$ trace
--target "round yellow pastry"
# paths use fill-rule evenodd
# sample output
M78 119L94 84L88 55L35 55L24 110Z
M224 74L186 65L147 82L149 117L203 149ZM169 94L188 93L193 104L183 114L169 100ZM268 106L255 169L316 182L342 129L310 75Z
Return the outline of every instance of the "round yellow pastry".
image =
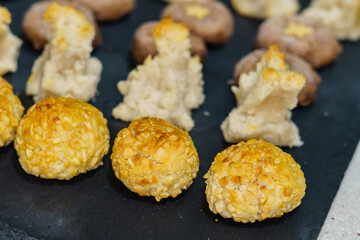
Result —
M122 181L124 185L141 196L153 196L157 201L170 196L174 198L189 187L192 183L197 174L199 167L199 160L198 155L190 136L187 132L176 126L164 120L156 118L142 118L132 122L129 127L121 130L115 140L111 157L113 169L117 178Z
M14 140L16 134L16 130L19 124L22 114L23 116L24 109L18 97L12 92L12 87L4 78L0 77L0 147L6 146Z
M245 223L250 222L261 221L268 218L280 217L285 213L291 211L301 204L301 200L305 194L306 185L304 175L299 165L295 162L291 156L274 145L261 140L250 140L246 142L241 142L226 149L217 155L208 173L204 176L206 179L206 195L210 210L216 214L218 213L225 218L232 218L237 222L241 222Z
M69 98L55 97L47 98L31 107L24 116L19 125L15 141L15 148L18 154L20 163L23 169L28 173L42 178L53 179L67 180L81 173L94 169L103 164L102 157L108 153L110 136L107 126L107 121L99 110L89 104L82 101Z

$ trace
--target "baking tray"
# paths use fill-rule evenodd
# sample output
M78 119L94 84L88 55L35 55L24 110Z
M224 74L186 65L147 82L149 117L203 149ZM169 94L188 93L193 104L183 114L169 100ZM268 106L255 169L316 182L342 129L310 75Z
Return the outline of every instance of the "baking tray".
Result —
M13 144L0 150L0 239L212 239L316 239L353 153L360 134L360 69L358 65L360 54L360 43L343 42L344 50L336 63L319 71L323 79L316 102L309 107L294 109L293 119L299 127L301 136L305 143L301 148L286 149L301 166L307 181L306 195L302 203L298 208L278 219L271 219L251 224L236 223L213 213L209 210L205 195L205 184L203 176L208 170L215 155L230 145L223 140L219 125L235 105L235 99L227 82L231 77L234 63L253 49L254 38L260 21L244 18L234 14L236 22L235 33L228 44L220 47L210 47L208 59L204 68L206 102L197 110L193 111L196 126L190 133L197 148L200 159L200 170L191 187L175 199L167 199L157 203L153 198L141 197L130 191L114 176L111 166L110 157L111 151L104 159L104 165L98 169L76 177L69 181L45 180L28 175L21 169ZM129 124L112 118L111 111L123 98L116 88L117 81L124 79L134 66L129 55L130 44L133 33L137 26L146 21L157 19L165 4L157 0L138 0L137 8L131 15L117 22L100 24L104 44L93 53L104 65L98 96L91 103L100 109L108 120L112 144L118 131ZM28 42L22 46L19 62L19 69L16 73L5 75L27 109L33 104L32 99L24 95L25 84L34 61L41 53L33 50ZM16 35L21 35L21 19L25 11L34 0L12 0L2 2L13 13L13 22L10 27ZM308 5L309 1L303 1L303 6ZM224 1L229 7L230 1Z

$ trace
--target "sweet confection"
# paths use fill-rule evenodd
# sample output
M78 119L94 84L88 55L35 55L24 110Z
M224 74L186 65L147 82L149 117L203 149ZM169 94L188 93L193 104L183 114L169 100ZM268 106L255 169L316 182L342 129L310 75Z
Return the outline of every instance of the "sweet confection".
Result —
M25 36L32 44L35 49L39 50L44 48L48 41L47 36L47 30L46 25L44 21L43 14L52 3L55 2L61 5L69 6L73 6L76 10L84 14L88 22L92 23L95 29L96 33L95 37L93 41L93 46L98 46L101 44L102 40L101 34L94 15L91 9L84 5L78 2L69 0L48 0L46 1L38 1L32 4L25 14L23 18L22 24L23 32Z
M231 218L235 221L245 223L258 221L262 221L268 218L280 217L285 213L290 212L301 204L301 201L305 194L306 185L304 175L300 167L291 156L272 144L266 142L262 140L250 140L247 142L241 142L226 149L217 155L209 170L205 176L206 180L206 197L211 211L225 218Z
M299 93L305 85L305 78L300 74L289 71L288 67L284 61L284 55L278 51L277 46L272 46L267 53L262 56L261 60L257 65L256 70L240 76L238 86L232 86L232 91L237 99L237 107L232 110L221 126L224 137L227 142L236 143L241 140L256 139L261 138L276 145L293 147L294 146L300 146L304 143L300 139L298 127L291 121L291 111L297 104L297 97Z
M53 96L71 97L85 101L88 101L95 96L102 69L102 64L97 58L89 56L92 50L92 42L94 38L95 32L93 25L87 21L84 15L73 8L69 6L63 6L53 2L44 14L44 19L49 31L48 38L48 42L41 56L35 62L32 69L32 73L27 82L26 91L26 95L34 95L34 101L40 101L46 97Z
M188 131L192 129L194 125L194 121L191 117L191 110L199 107L203 102L205 98L203 92L202 65L199 58L190 56L190 47L189 32L185 25L175 23L169 18L164 18L159 25L155 26L153 33L154 40L159 53L154 58L148 57L144 63L129 73L127 80L118 82L118 89L124 96L123 101L118 106L114 108L112 113L115 118L125 121L132 121L145 116L162 118Z
M155 26L160 22L155 21L152 21L141 24L136 30L132 41L131 48L132 57L137 64L142 64L149 55L154 56L158 53L152 33ZM205 43L203 39L193 34L190 34L190 45L191 45L190 49L192 57L196 55L200 57L202 62L204 63L206 59L207 55L207 49Z
M306 82L304 87L301 91L298 96L298 102L300 106L307 106L316 100L319 85L321 81L319 74L313 69L311 65L304 60L298 56L284 51L284 61L288 66L290 71L302 74L306 78ZM268 51L265 49L257 49L245 56L237 63L235 65L233 73L233 83L237 85L241 74L250 72L256 70L256 66L259 61L260 63L262 56Z
M320 22L305 18L301 16L286 16L282 17L276 17L267 20L260 25L256 39L256 46L260 48L267 48L272 45L277 45L280 50L295 54L301 57L310 63L313 67L318 68L322 67L335 61L342 50L341 46L330 29Z
M102 159L108 152L110 135L107 126L107 121L99 110L87 103L70 98L54 97L50 97L32 106L23 117L18 128L15 143L15 148L18 154L20 163L25 172L42 178L53 179L68 180L75 176L103 165Z
M341 40L345 40L356 41L360 39L360 0L313 0L308 8L303 11L302 15L307 18L322 22L334 32L337 38Z
M299 11L300 7L298 0L255 0L257 1L251 0L231 0L231 3L236 12L244 16L262 19L267 18L278 16L292 15L297 13Z
M24 108L21 103L19 99L13 92L12 87L4 78L0 77L0 147L5 146L12 142L15 138L17 128L24 111Z
M17 68L17 60L19 55L19 51L22 44L22 40L21 40L12 33L9 27L11 20L11 13L5 8L0 6L0 76L1 76L9 72L16 72Z
M182 22L186 24L190 31L203 38L206 43L217 45L226 43L233 34L234 30L234 19L229 9L220 1L205 1L200 2L181 2L168 5L162 12L162 17L168 16L172 17L175 22Z
M113 21L121 18L128 14L135 8L136 4L136 0L76 0L79 2L86 5L92 9L98 21Z
M129 127L124 129L119 132L115 141L111 157L113 169L117 178L122 181L124 185L132 191L137 193L141 196L153 196L157 201L170 196L174 198L191 185L199 169L199 160L198 155L190 136L187 132L164 120L155 118L142 118L132 122Z

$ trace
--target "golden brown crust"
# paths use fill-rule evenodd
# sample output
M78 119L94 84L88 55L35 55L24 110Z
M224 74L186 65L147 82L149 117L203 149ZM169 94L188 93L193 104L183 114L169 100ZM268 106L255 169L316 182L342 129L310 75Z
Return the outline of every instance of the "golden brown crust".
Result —
M267 48L272 45L277 45L280 50L289 52L298 55L310 63L313 67L318 68L331 63L336 60L338 55L342 52L342 48L329 28L322 24L322 23L307 19L301 16L288 16L284 17L278 17L266 20L265 22L260 25L257 37L256 38L256 46L262 48ZM301 38L296 34L286 34L290 24L296 24L299 26L303 25L313 30L309 34L301 34L302 38ZM297 29L301 32L301 27Z
M69 179L81 173L94 169L103 164L102 161L103 156L107 154L109 147L109 131L107 127L107 121L99 110L87 103L70 98L55 97L47 98L31 107L24 116L18 128L15 144L21 166L27 173L44 178Z
M94 26L96 33L93 43L94 48L101 45L102 39L100 30L93 13L91 9L84 5L79 2L72 1L68 0L50 0L48 1L39 1L31 5L25 14L23 18L22 24L23 32L25 36L32 44L35 49L39 50L43 48L46 44L48 42L47 37L47 32L46 27L44 23L43 16L44 13L51 4L54 1L61 5L72 6L78 11L79 11L85 15L87 20Z
M299 166L290 155L284 152L279 148L262 140L250 140L246 142L241 142L226 149L217 155L208 172L205 176L207 185L206 190L207 199L209 204L210 210L221 215L226 218L232 218L237 222L252 222L264 220L268 218L279 217L285 213L291 211L301 204L301 200L305 194L305 188L306 188L304 175Z
M23 116L24 108L19 99L13 92L12 87L4 78L0 77L0 147L6 146L14 140L17 128L19 124L22 114Z
M152 32L155 26L155 25L159 23L158 21L151 21L141 24L137 29L134 34L131 46L132 57L137 64L142 64L148 55L154 56L158 54L154 39L152 35ZM191 46L190 50L193 56L198 55L203 63L205 62L207 55L207 49L203 39L193 34L190 34L190 42Z
M142 196L151 196L155 197L157 201L170 196L175 197L190 186L195 178L199 168L199 161L197 152L191 139L187 132L164 120L156 118L142 118L132 122L128 128L121 130L118 134L113 147L113 152L111 156L113 169L117 178L123 182L126 187Z
M164 9L162 13L162 17L171 16L175 21L180 22L184 22L191 31L197 35L203 38L205 42L213 44L222 44L228 41L229 38L233 35L234 27L234 22L233 17L229 10L222 2L214 1L207 2L183 2L175 3L171 4ZM186 10L189 6L196 7L200 6L201 7L209 10L209 14L201 14L201 17L195 15L189 15Z
M96 16L97 20L102 21L113 21L121 18L129 13L135 8L136 2L135 0L77 0L80 2L86 5L92 9Z

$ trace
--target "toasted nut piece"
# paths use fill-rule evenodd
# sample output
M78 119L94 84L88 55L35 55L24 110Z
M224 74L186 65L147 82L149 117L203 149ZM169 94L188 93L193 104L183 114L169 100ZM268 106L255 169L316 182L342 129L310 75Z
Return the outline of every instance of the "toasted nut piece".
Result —
M183 2L175 3L171 4L164 9L161 15L163 17L168 16L172 17L174 21L180 22L184 22L190 30L197 35L203 38L205 42L217 45L226 43L233 34L234 30L234 22L233 17L231 13L227 7L221 2L215 1L210 1L206 2Z
M154 56L158 54L155 43L152 33L155 25L159 23L158 21L152 21L150 22L146 22L139 26L135 32L132 42L131 47L132 56L137 64L142 64L148 55ZM203 39L193 34L190 34L190 42L191 46L190 50L193 56L198 55L203 63L206 61L207 53L207 49Z
M191 185L199 169L199 160L197 152L189 134L180 128L164 120L156 118L142 118L132 122L129 127L121 130L118 134L113 147L113 152L111 156L112 164L113 169L117 178L122 181L124 185L132 191L137 193L141 196L153 196L157 201L170 196L174 198Z
M317 72L312 68L312 66L300 57L291 53L285 52L284 55L284 59L290 70L294 72L302 74L306 78L306 82L304 87L298 95L298 99L299 105L303 106L307 106L316 100L318 89L318 87L321 82L321 78ZM248 73L256 70L256 66L261 60L262 56L266 53L266 49L259 49L254 51L243 57L240 61L235 64L233 74L233 84L238 84L239 79L240 75L244 73Z
M235 221L244 223L251 222L260 221L270 218L280 217L285 213L290 212L301 204L301 201L305 194L306 185L304 175L301 170L300 165L295 162L291 155L284 152L279 148L262 140L250 140L229 147L217 155L209 170L205 175L206 181L206 196L210 210L216 214L218 213L225 218L231 218Z
M256 38L256 46L260 48L267 48L272 45L277 45L280 50L292 53L298 55L310 63L313 67L318 68L331 63L337 59L337 57L342 50L342 48L330 29L321 23L310 19L307 19L301 16L286 16L284 17L278 17L269 19L260 25L257 37Z
M23 117L18 128L15 143L15 148L18 154L20 163L22 167L27 173L47 179L54 179L67 180L77 175L96 168L103 165L102 158L108 153L110 136L107 126L107 121L99 110L87 103L70 98L55 97L47 98L31 107Z
M121 18L129 13L135 8L136 2L135 0L76 0L86 5L91 8L94 12L97 19L97 20L102 21L111 21L116 20Z
M43 15L44 13L51 4L54 1L61 5L72 6L77 10L83 13L86 17L89 22L94 26L96 33L93 43L94 48L102 44L102 40L101 33L92 10L86 6L78 2L73 1L69 0L50 0L48 1L39 1L32 4L25 14L23 18L22 24L23 32L25 36L32 44L35 49L39 50L43 49L48 41L47 36L47 31L46 26L44 22Z

